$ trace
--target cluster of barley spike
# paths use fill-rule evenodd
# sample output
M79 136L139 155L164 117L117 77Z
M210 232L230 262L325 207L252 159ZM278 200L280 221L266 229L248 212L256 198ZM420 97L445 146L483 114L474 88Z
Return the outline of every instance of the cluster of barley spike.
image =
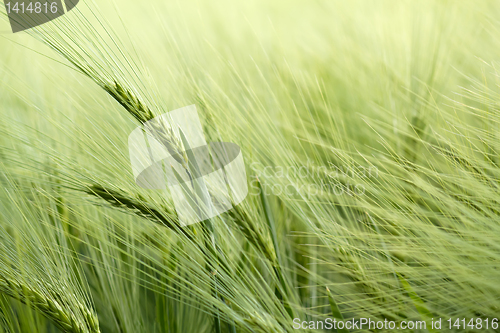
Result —
M68 306L68 302L63 299L60 293L55 292L50 296L42 294L34 288L15 279L0 276L0 288L1 292L11 297L16 299L38 311L48 318L60 329L64 332L73 333L96 333L100 332L97 316L84 305L78 302L76 299L71 301L71 306ZM78 317L71 309L77 308L79 313ZM82 315L84 319L83 323L80 319Z

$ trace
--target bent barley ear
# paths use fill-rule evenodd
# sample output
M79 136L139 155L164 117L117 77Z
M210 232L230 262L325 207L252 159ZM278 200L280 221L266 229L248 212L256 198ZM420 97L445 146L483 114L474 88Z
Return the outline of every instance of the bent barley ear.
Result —
M175 213L169 212L165 209L161 212L147 204L143 201L119 191L106 188L100 185L95 184L81 190L90 195L101 198L110 204L115 207L124 209L128 212L172 229L176 229L175 221L176 221Z
M164 146L176 161L185 167L187 167L187 158L186 151L182 148L182 144L175 134L171 127L171 125L157 119L155 119L155 115L147 105L140 100L131 90L126 88L115 79L114 78L113 82L105 81L99 85L111 96L131 115L141 124L142 124L155 139Z
M37 290L32 286L25 284L15 279L4 276L0 276L0 292L11 297L16 299L38 311L51 321L60 329L64 332L71 333L100 333L98 318L91 310L81 303L74 299L67 300L65 294L61 291L57 292L54 288L49 291L42 292Z

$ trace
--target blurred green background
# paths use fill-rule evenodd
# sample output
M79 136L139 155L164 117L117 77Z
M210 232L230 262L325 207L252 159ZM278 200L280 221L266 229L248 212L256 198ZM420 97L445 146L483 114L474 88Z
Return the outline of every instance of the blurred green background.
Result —
M499 263L500 255L498 105L498 47L500 3L496 1L148 1L82 1L73 12L28 33L11 34L6 18L0 21L0 254L1 329L6 332L293 332L293 319L316 321L331 317L426 321L430 333L431 318L495 318L500 312ZM192 104L197 106L208 141L237 142L245 157L250 194L238 208L211 221L186 228L189 236L163 226L162 219L176 221L169 191L147 191L136 186L130 169L127 143L129 133L140 124L92 78L80 73L76 65L89 66L103 82L120 82L157 115ZM275 174L279 168L297 170L305 167L307 176ZM472 331L472 327L456 328L447 331ZM378 170L368 177L359 170ZM352 185L364 191L352 194ZM143 205L156 214L144 214ZM216 240L215 252L208 244Z

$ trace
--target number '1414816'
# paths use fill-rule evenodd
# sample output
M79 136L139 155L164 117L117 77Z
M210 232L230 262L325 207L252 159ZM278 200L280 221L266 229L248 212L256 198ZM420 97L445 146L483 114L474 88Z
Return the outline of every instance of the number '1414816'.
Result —
M45 3L37 2L29 2L27 5L23 2L7 2L5 4L8 14L15 13L30 13L30 14L34 13L38 14L42 13L47 14L49 13L56 14L58 10L58 4L55 2L50 3L46 2Z
M472 319L460 318L454 320L450 318L446 321L448 321L448 327L450 330L453 329L463 330L470 329L474 330L487 329L492 329L496 330L499 326L498 318L470 318Z

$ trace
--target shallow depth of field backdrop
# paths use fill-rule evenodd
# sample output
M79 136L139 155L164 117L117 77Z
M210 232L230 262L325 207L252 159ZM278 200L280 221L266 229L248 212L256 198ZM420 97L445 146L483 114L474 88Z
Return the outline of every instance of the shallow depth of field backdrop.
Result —
M500 3L496 1L159 1L81 1L74 11L29 33L10 34L5 16L0 21L0 279L0 332L292 332L295 318L315 323L327 318L426 321L429 333L432 318L469 318L493 319L500 316L500 168L499 113ZM214 219L180 229L169 191L142 190L134 182L128 157L127 136L151 112L156 115L195 103L208 141L234 142L243 149L250 193L240 206Z

